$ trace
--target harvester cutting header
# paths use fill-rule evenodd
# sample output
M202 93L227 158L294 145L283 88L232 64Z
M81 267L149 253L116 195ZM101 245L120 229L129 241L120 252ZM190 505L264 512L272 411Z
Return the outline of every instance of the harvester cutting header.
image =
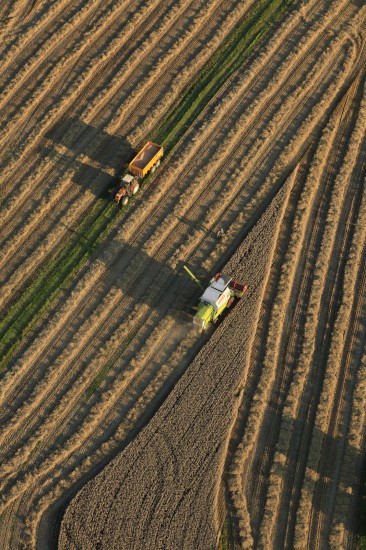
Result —
M139 189L140 185L136 178L144 178L149 172L153 173L160 164L163 153L164 152L163 147L155 143L148 141L145 145L129 164L129 173L123 176L118 189L114 196L113 200L117 203L122 203L122 205L126 205L130 197L136 194Z
M248 287L232 279L231 277L220 272L216 274L214 278L210 280L210 285L204 290L201 284L198 280L188 268L184 266L185 270L200 287L204 291L200 298L196 313L193 318L193 323L204 330L210 322L216 323L220 315L233 304L235 298L241 298L244 294Z

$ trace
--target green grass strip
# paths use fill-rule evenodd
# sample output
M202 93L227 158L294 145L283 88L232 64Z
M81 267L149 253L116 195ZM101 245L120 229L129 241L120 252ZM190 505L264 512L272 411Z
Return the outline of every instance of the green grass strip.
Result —
M239 543L239 539L236 526L235 527L233 511L229 509L227 513L220 537L218 549L221 550L235 550L235 548L238 548Z
M231 550L232 547L230 541L230 534L229 521L228 516L225 520L221 534L220 540L219 543L219 550Z
M86 217L75 233L75 235L59 253L49 259L43 267L38 275L23 292L20 297L9 309L5 316L0 321L0 371L4 370L8 361L15 349L34 325L39 317L44 313L59 294L72 280L75 275L76 270L80 270L97 246L108 233L111 225L119 211L114 204L109 203L106 208L104 200L99 199L94 207L93 212Z
M359 531L359 537L357 546L358 550L366 550L366 477L364 481L362 499L360 505Z
M206 65L194 83L185 91L179 103L167 117L151 138L155 141L163 144L168 152L187 130L210 100L237 69L251 50L268 31L271 26L278 20L293 0L264 0L259 2L251 14L239 24Z
M74 231L75 238L71 239L60 252L51 257L42 268L35 279L31 282L11 307L0 323L0 371L5 369L12 355L35 324L40 316L48 310L61 291L71 285L76 274L94 251L107 237L116 218L125 214L126 207L122 210L110 201L106 203L104 199L98 199L92 210ZM198 77L187 89L176 107L168 114L163 123L151 138L164 145L167 152L172 149L205 106L236 69L242 64L245 57L253 47L279 18L293 0L261 0L252 12L230 35L206 65ZM93 393L101 381L99 377L93 386ZM127 208L133 206L131 200ZM150 178L145 179L145 186Z

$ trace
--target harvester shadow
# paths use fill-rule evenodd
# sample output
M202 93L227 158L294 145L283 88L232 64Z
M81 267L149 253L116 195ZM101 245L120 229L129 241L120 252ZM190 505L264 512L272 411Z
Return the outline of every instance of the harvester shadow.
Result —
M105 278L105 284L110 288L114 287L120 289L126 295L132 298L138 303L146 303L158 310L173 308L183 312L193 312L192 308L197 302L202 292L201 288L187 275L183 268L183 262L179 262L174 269L167 263L148 254L140 248L126 243L121 244L118 240L112 240L106 248L97 251L96 257L104 263L107 268L107 274ZM202 283L206 283L208 276L199 269L197 274Z

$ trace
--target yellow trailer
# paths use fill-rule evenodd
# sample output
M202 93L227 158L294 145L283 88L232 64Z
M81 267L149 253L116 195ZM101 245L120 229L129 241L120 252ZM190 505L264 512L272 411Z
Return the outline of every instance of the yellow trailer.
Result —
M148 141L145 145L140 151L134 158L129 165L129 171L133 174L141 178L146 176L149 171L154 172L156 167L160 165L160 160L163 155L163 147L155 143Z

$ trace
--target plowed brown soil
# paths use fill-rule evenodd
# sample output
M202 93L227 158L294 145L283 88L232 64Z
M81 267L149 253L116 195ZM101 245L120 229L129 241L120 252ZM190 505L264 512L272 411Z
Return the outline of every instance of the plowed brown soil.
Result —
M145 141L151 138L214 53L249 14L255 2L210 0L140 0L34 1L17 0L0 5L0 108L1 148L0 302L2 351L1 390L0 535L4 548L55 548L59 524L67 502L107 464L111 463L75 497L65 514L60 533L60 548L217 548L226 516L231 519L228 544L245 548L354 548L364 455L365 408L364 404L366 172L365 9L361 2L304 0L290 5L280 21L260 38L251 56L242 59L184 131L133 205L108 222L111 202L103 193ZM247 294L216 328L200 334L193 329L188 309L200 296L181 268L185 262L204 281L222 267L250 286ZM48 295L25 323L26 313L47 288ZM84 251L77 268L68 262L78 245ZM85 228L101 232L100 243L85 237ZM222 225L226 238L218 243L214 235Z
M157 413L132 444L79 493L64 517L59 548L95 548L99 544L104 548L201 548L216 548L220 526L219 518L215 517L215 503L218 481L222 474L230 431L245 382L249 352L258 315L269 266L290 188L288 183L281 191L225 268L229 272L235 271L240 278L251 281L249 293L235 308L228 319L217 329L186 371ZM132 510L140 510L139 522L134 523ZM73 527L79 525L77 538ZM90 502L85 516L85 502ZM79 512L83 518L83 525L79 520ZM226 338L230 333L230 345Z

